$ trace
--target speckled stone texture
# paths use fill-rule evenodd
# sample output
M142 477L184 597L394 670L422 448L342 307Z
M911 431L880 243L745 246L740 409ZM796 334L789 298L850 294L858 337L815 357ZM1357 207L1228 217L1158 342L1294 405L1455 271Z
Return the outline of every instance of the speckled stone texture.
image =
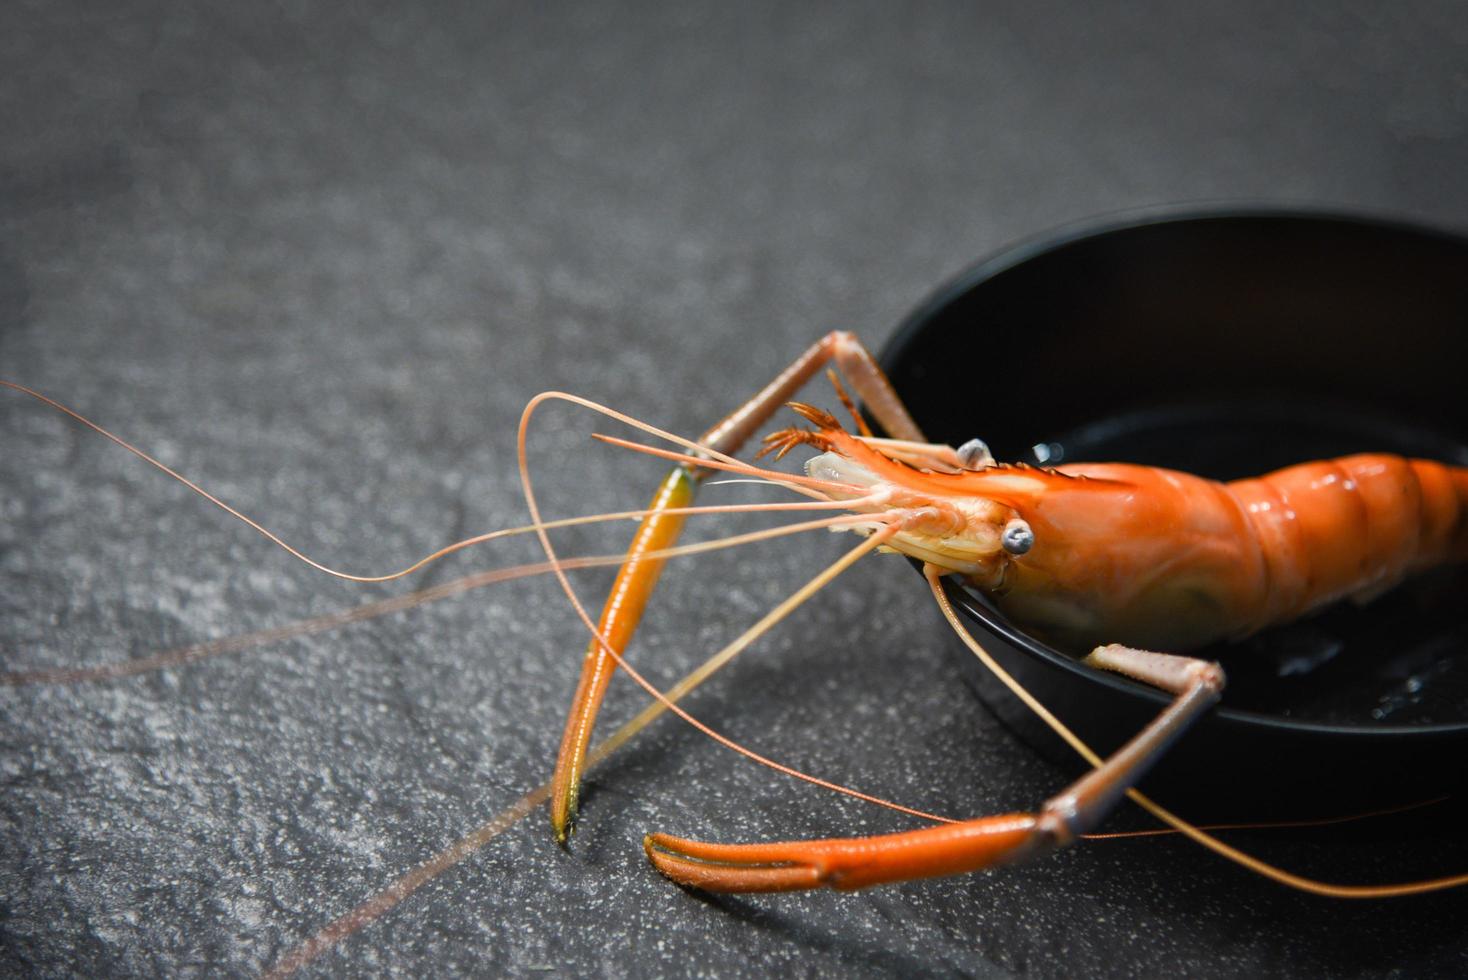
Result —
M1468 20L1459 4L1186 4L1109 11L1024 4L864 4L70 3L12 0L0 8L0 377L29 383L90 413L332 565L389 571L455 537L524 520L514 465L514 425L527 398L546 387L575 391L692 435L737 402L825 329L849 326L879 345L907 309L972 259L1065 222L1136 206L1205 199L1332 203L1468 228ZM0 688L0 973L46 975L253 974L546 777L584 639L550 582L534 580L177 669L102 684ZM1377 906L1328 902L1283 891L1177 841L1100 842L1025 868L858 893L713 899L672 888L645 865L638 840L649 829L726 839L877 831L912 821L824 794L738 760L680 724L664 721L592 776L571 851L557 850L537 813L315 962L309 974L1284 976L1468 974L1468 907L1460 894ZM346 585L313 572L96 436L9 392L0 401L0 649L7 667L97 663L284 624L406 589ZM870 558L688 702L696 715L789 763L945 814L1030 807L1065 781L983 711L961 682L953 644L906 566ZM839 553L846 541L821 535L696 561L670 583L634 652L665 685ZM1365 830L1246 835L1247 844L1302 870L1365 881L1468 868L1453 822L1415 820ZM661 467L591 443L586 413L551 410L534 427L532 467L552 514L641 505ZM527 541L456 557L415 580L419 586L536 555ZM615 551L625 527L565 536L567 551ZM1044 388L987 390L978 364L974 400L1044 397ZM625 719L644 699L619 682L607 717ZM758 497L750 488L714 488L705 500ZM578 579L591 602L608 579Z

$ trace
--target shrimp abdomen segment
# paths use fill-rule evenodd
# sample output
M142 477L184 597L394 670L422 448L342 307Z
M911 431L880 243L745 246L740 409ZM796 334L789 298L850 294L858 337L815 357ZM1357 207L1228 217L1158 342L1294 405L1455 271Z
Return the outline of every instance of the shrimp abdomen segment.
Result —
M1454 562L1468 561L1468 468L1448 466L1433 461L1411 460L1412 467L1421 487L1423 504L1423 554L1440 552L1436 558L1427 558L1423 563L1432 560Z
M1468 472L1433 462L1382 454L1363 454L1296 465L1256 478L1235 481L1226 486L1248 516L1261 546L1269 585L1265 609L1256 627L1289 620L1346 596L1369 596L1392 586L1412 571L1451 559L1462 550L1461 532L1468 503Z

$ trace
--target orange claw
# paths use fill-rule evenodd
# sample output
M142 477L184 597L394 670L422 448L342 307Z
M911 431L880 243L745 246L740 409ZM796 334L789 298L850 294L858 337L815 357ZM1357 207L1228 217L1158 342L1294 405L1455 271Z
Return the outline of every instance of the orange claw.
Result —
M579 796L579 790L595 720L616 664L605 649L626 650L659 577L666 559L646 559L641 556L675 544L686 518L681 514L669 514L664 511L691 505L698 482L693 472L680 465L669 473L652 499L651 510L642 521L628 551L628 561L620 569L604 609L596 637L591 640L584 657L582 674L569 712L551 784L550 817L556 841L564 845L573 827Z
M825 886L845 891L885 883L966 872L1027 858L1050 842L1035 815L1019 813L991 817L882 836L740 845L692 841L658 833L645 836L644 849L656 869L680 885L712 892L766 892L810 889Z

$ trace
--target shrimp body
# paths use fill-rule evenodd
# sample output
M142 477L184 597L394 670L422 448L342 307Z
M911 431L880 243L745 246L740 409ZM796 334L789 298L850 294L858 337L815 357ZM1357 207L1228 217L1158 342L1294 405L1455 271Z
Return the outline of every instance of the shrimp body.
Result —
M1011 580L996 598L1008 616L1039 631L1082 646L1114 640L1146 648L1190 650L1216 640L1238 638L1296 618L1348 596L1363 601L1389 589L1413 572L1468 557L1468 470L1380 453L1301 463L1257 478L1222 483L1170 470L1123 464L1070 465L1040 479L1046 487L1016 509L1035 531L1035 547L1011 563Z
M1192 650L1219 639L1233 639L1294 619L1341 598L1370 599L1418 570L1468 558L1468 469L1384 454L1366 454L1300 464L1255 478L1223 483L1176 471L1131 464L1074 464L1052 469L999 465L952 473L923 470L888 457L867 441L846 433L825 413L808 411L818 429L784 436L828 450L806 467L814 475L891 493L891 503L904 508L929 507L938 516L892 538L891 548L946 568L987 593L1016 624L1061 645L1083 649L1110 641L1149 649Z

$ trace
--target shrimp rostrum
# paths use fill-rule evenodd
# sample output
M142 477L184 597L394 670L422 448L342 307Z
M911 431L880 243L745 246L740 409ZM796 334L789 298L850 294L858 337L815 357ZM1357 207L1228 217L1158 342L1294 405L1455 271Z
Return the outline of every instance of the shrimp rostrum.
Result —
M776 891L827 886L844 889L1013 863L1062 847L1095 827L1125 794L1196 838L1205 837L1131 789L1155 760L1220 699L1226 682L1221 666L1185 655L1212 642L1242 638L1346 598L1365 601L1429 566L1468 560L1468 469L1379 453L1302 463L1263 476L1223 483L1180 472L1123 463L1086 463L1047 468L996 463L979 440L956 448L926 443L864 349L847 334L832 334L703 440L710 457L730 451L824 362L835 359L891 438L875 438L857 416L854 434L823 409L792 403L808 425L775 432L765 442L778 456L806 446L818 452L805 463L806 492L849 505L858 519L845 525L879 546L917 559L947 619L983 660L984 650L957 620L939 580L948 576L984 592L1015 625L1064 649L1089 650L1085 663L1139 680L1174 695L1170 706L1130 742L1104 761L1077 744L1095 768L1034 812L994 816L876 837L729 845L651 834L644 840L648 857L662 873L684 885L715 891ZM552 821L563 840L574 812L576 775L600 694L641 610L613 601L588 652L553 788ZM1344 896L1391 895L1463 884L1466 876L1402 886L1321 886L1310 889ZM623 576L641 580L643 602L658 568L638 561L635 543ZM696 480L700 457L687 456L666 487ZM1256 863L1290 885L1316 885ZM644 526L644 549L667 541Z

